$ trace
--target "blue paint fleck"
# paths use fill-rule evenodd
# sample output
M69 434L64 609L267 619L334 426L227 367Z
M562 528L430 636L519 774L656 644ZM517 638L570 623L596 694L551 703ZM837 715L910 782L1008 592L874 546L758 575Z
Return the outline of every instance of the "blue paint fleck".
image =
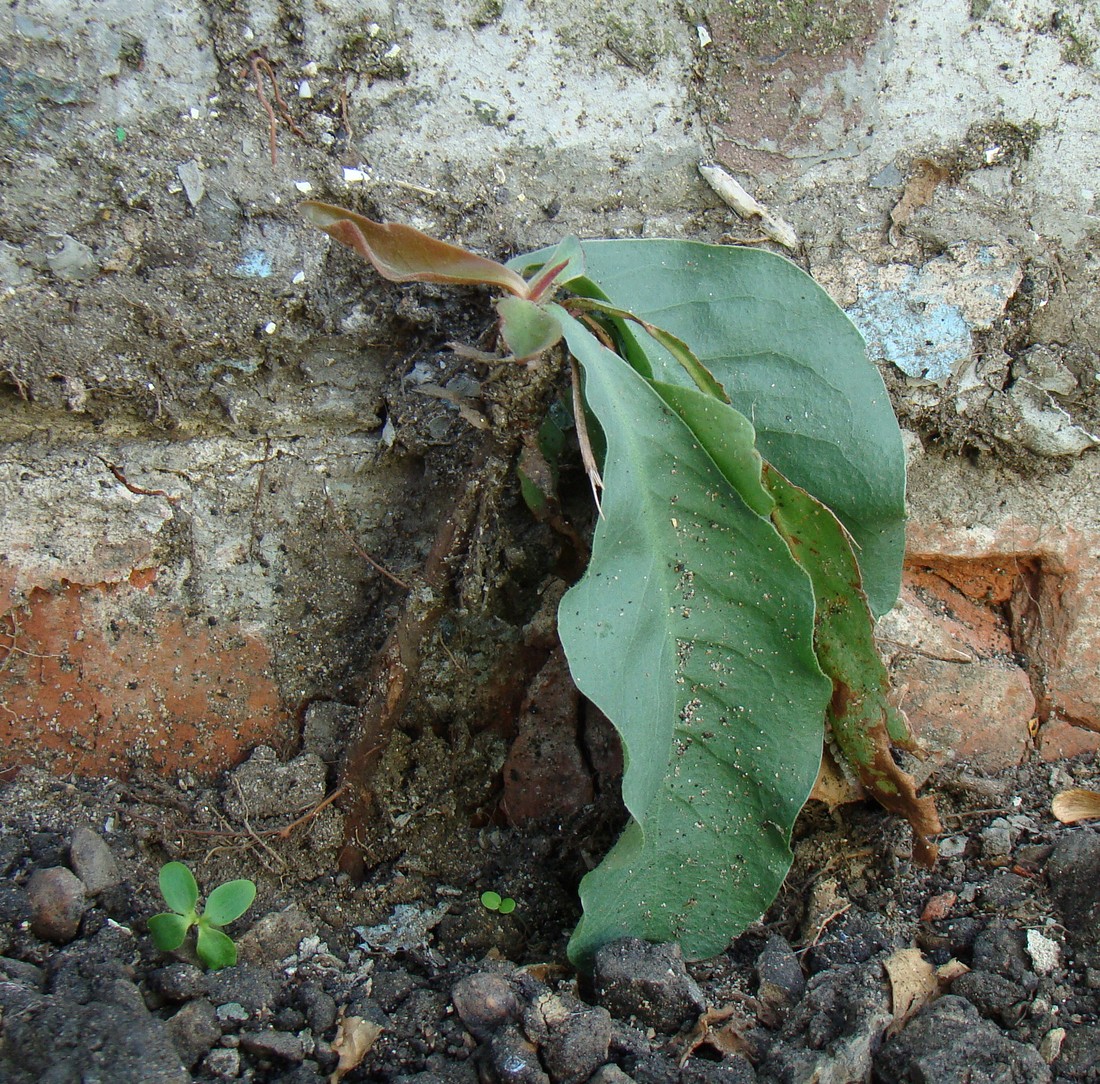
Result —
M870 290L846 312L866 339L871 356L891 362L909 376L939 382L946 380L970 355L972 346L970 325L959 308L920 291L914 275L910 275L897 289Z
M233 274L240 277L261 278L266 278L271 276L273 272L272 264L269 256L263 250L251 249L245 252L241 260L234 269Z

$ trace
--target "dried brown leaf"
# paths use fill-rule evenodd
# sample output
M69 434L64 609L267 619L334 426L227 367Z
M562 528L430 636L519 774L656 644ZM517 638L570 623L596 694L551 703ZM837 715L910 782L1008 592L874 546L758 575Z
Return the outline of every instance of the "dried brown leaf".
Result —
M679 1055L678 1064L682 1069L696 1050L705 1045L724 1056L736 1053L755 1056L757 1050L744 1034L754 1025L732 1005L716 1009L708 1009L698 1017Z
M901 227L908 223L915 211L931 202L936 188L950 177L950 170L928 159L923 159L916 162L901 197L889 214L894 227Z
M951 982L970 969L956 960L951 960L937 969L915 948L904 948L894 952L884 963L891 986L893 1019L888 1030L888 1034L895 1034L928 1003L941 995Z
M698 167L700 174L717 195L743 219L756 223L767 238L793 251L800 249L800 242L792 226L760 203L750 194L727 172L720 166L709 163L700 163Z
M340 1020L332 1048L338 1054L339 1060L335 1070L329 1078L330 1084L338 1084L346 1074L358 1067L384 1030L382 1026L357 1016L347 1016Z
M810 799L824 802L832 813L838 806L866 800L867 794L855 779L845 774L839 766L831 750L825 746L819 772L810 795Z
M494 285L520 297L527 296L528 286L518 274L501 264L461 248L433 238L412 227L398 223L379 223L349 210L316 201L306 201L301 207L307 220L370 262L383 277L395 282L413 281Z
M1051 806L1052 812L1057 819L1066 824L1072 824L1083 820L1100 818L1100 792L1082 788L1071 788L1057 794L1052 801Z
M905 948L895 951L884 963L891 985L893 1018L892 1030L899 1030L920 1008L934 997L938 990L935 969L916 948Z

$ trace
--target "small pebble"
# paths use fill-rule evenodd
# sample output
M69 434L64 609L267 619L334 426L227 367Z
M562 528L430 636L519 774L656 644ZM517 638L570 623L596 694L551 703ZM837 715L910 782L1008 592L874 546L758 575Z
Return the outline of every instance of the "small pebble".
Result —
M1034 971L1040 975L1047 975L1056 970L1060 962L1060 945L1054 940L1047 937L1035 930L1028 930L1026 937L1026 948L1031 959Z
M74 829L70 842L70 862L74 871L84 884L88 895L95 896L120 883L121 877L117 862L109 846L96 832L84 827Z
M479 1040L487 1040L491 1034L510 1020L518 1018L520 1007L515 991L503 976L489 973L476 973L457 982L451 992L452 1001L459 1016L467 1030Z
M789 1006L798 1002L805 991L806 983L799 961L788 942L780 935L773 935L768 940L756 963L760 998L768 1004L777 1007Z
M298 1009L288 1006L284 1006L276 1011L272 1019L272 1025L276 1031L296 1033L306 1027L306 1015Z
M705 1007L705 998L700 988L687 972L679 944L651 944L632 937L604 945L594 957L593 982L597 1000L616 1017L635 1017L660 1032L668 1034L678 1031L685 1022L698 1016Z
M543 1063L555 1084L581 1084L589 1079L592 1073L607 1061L611 1037L612 1023L610 1014L604 1007L591 1007L570 1013L560 1025L552 1029L546 1043L539 1049Z
M267 1058L273 1057L289 1062L302 1062L304 1055L301 1040L294 1034L280 1031L268 1030L260 1032L245 1032L240 1035L241 1047L250 1053Z
M221 1037L221 1031L215 1009L212 1004L204 999L197 999L182 1006L165 1024L173 1044L185 1065L191 1070L211 1050Z
M525 1038L515 1024L507 1024L493 1036L490 1046L490 1061L501 1084L551 1084L549 1076L541 1068L537 1048Z
M1023 940L1020 931L995 924L975 937L972 953L972 965L975 970L983 970L998 974L1018 982L1030 969L1030 962L1024 951Z
M230 1002L216 1006L216 1017L224 1023L242 1023L248 1020L249 1016L248 1012L243 1006L236 1002Z
M1047 1064L1053 1063L1060 1055L1066 1036L1066 1029L1060 1027L1052 1029L1044 1035L1039 1045L1039 1052Z
M46 987L47 978L46 973L43 969L32 963L0 956L0 981L5 981L44 991Z
M278 978L267 968L247 962L206 974L208 995L215 1004L235 1003L250 1015L259 1015L271 1009L279 1001L280 987Z
M965 854L968 838L962 834L945 838L939 841L939 853L941 858L948 858L959 857Z
M34 871L27 885L27 896L31 911L31 928L36 937L60 944L68 943L77 936L86 901L85 884L73 873L62 866Z
M239 961L260 964L272 959L282 960L295 954L302 940L316 932L316 922L307 912L297 907L290 907L280 911L270 912L257 919L237 940Z
M1066 832L1059 841L1046 867L1051 893L1064 925L1087 944L1097 944L1100 940L1100 833L1093 831Z
M335 1025L338 1013L337 1001L317 983L308 982L303 984L298 993L299 1003L304 1011L310 1028L314 1035L322 1035Z
M166 1000L172 1002L184 1002L202 996L206 991L205 973L198 967L187 962L177 962L158 969L150 974L149 987Z
M31 916L31 910L26 888L16 884L9 879L0 880L0 923L9 928L29 920Z
M608 1064L597 1070L590 1079L589 1084L635 1084L635 1080L619 1067L613 1064Z
M1002 860L1010 856L1018 834L1017 830L1004 818L996 818L991 824L981 830L980 835L982 842L982 854L985 859L991 861Z
M951 986L952 993L965 998L973 1004L983 1016L1010 1028L1018 1024L1028 1010L1027 994L1020 985L998 974L979 970L972 970L960 976Z
M233 1049L217 1049L211 1051L202 1062L202 1069L208 1074L220 1079L234 1079L238 1077L240 1069L240 1056L238 1051Z

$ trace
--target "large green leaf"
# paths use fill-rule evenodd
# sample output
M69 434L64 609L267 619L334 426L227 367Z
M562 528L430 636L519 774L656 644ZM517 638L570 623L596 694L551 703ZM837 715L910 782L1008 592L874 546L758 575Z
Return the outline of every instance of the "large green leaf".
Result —
M560 310L556 310L570 349L585 371L585 396L606 437L603 510L594 535L591 563L583 579L565 595L559 610L560 633L577 686L610 717L622 736L625 764L622 795L633 820L603 863L581 882L584 916L571 941L570 956L583 967L600 944L624 935L680 941L688 958L711 956L768 907L790 867L790 831L817 774L830 687L812 653L813 599L811 584L768 519L738 496L728 472L760 511L770 507L752 448L752 425L731 426L714 453L729 460L723 473L654 386Z
M846 533L834 514L767 464L763 471L764 482L776 503L771 517L813 583L816 601L815 646L820 665L834 683L828 718L831 736L845 764L856 774L867 791L884 807L907 818L913 828L916 860L932 866L938 850L930 838L942 831L932 797L918 798L913 779L898 766L891 753L891 745L910 747L912 742L904 715L889 701L890 681L873 639L873 623L861 589L859 569Z
M904 452L898 427L880 376L866 358L863 341L853 324L820 287L786 258L754 249L671 240L627 240L583 241L587 277L608 301L684 340L725 389L733 405L753 421L761 454L797 485L811 493L834 512L854 538L869 605L876 616L891 608L897 598L904 545ZM669 383L688 384L691 380L672 355L643 335L636 336L646 353L652 375ZM511 263L526 270L547 254L533 253Z
M744 434L750 423L733 408L694 388L656 384L658 392L686 423L718 467L751 507L769 518L812 583L815 601L814 645L819 664L834 684L829 710L830 736L841 759L882 806L908 818L913 828L917 858L927 865L936 857L930 838L941 830L932 799L918 798L913 780L894 762L890 745L912 746L907 721L889 701L889 678L873 639L873 622L862 586L859 567L847 531L831 511L769 464L762 462L747 433L741 441L731 440L731 434Z

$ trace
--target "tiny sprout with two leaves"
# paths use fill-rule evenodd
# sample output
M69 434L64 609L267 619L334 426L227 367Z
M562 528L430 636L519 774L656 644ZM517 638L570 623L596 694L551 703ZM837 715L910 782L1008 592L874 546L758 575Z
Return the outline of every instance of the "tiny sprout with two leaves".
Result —
M249 879L239 879L224 883L211 891L201 914L197 911L199 891L195 878L187 866L179 862L169 862L160 869L159 882L162 895L171 910L151 917L148 921L149 930L158 949L172 952L182 945L191 927L197 926L196 950L199 957L206 966L214 970L234 965L237 959L236 945L220 928L236 920L251 906L256 894L256 885Z
M494 891L486 891L480 896L480 901L484 907L488 910L497 912L502 915L506 915L512 913L516 907L516 901L509 897L501 897L500 894Z

